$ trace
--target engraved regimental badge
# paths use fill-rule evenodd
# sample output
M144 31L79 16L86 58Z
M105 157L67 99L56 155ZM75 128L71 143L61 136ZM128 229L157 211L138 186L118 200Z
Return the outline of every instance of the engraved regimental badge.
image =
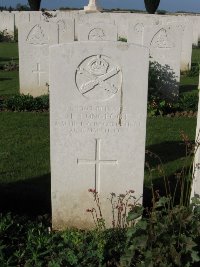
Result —
M119 66L116 65L109 57L102 55L94 55L87 58L81 62L76 71L76 83L77 87L80 92L84 97L99 100L106 100L112 97L117 94L120 89L122 85L122 72Z

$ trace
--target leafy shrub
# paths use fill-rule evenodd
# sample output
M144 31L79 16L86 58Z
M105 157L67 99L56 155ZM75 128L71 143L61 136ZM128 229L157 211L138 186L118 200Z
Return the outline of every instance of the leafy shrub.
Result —
M195 77L199 75L200 67L199 66L200 64L194 63L191 65L191 69L185 73L186 76L191 77Z
M15 95L4 99L3 102L0 107L5 110L16 111L45 111L49 110L49 97L48 95L44 95L39 97L34 97L30 95L25 95L21 94L23 95Z
M149 77L148 100L148 115L151 116L166 115L171 113L182 112L191 112L189 111L196 112L198 109L198 92L199 91L180 95L176 100L170 99L172 100L163 97L163 93L161 89L163 81L167 81L171 79L171 86L175 81L174 74L167 71L169 70L156 62L151 62L149 69ZM199 65L194 65L190 72L186 72L188 76L196 76L199 70Z
M26 217L12 216L10 214L0 215L0 266L27 266L25 267L40 266L63 267L70 266L75 267L79 266L83 267L89 266L93 267L98 266L117 266L115 264L124 251L123 249L125 242L125 232L117 229L107 230L103 232L95 230L93 231L83 231L76 229L69 229L65 231L55 232L50 230L49 222L46 222L46 218L41 217L33 221Z
M123 37L119 37L118 40L119 41L123 42L127 42L127 38Z
M171 209L169 208L170 198L162 197L155 202L152 210L148 212L147 218L142 218L135 227L129 228L127 234L127 244L124 255L121 260L121 266L152 266L156 267L167 266L173 267L177 266L184 267L194 266L195 263L200 262L200 199L196 197L188 207L180 205L175 206ZM132 221L132 215L130 212L128 220ZM135 220L135 215L133 217Z
M162 15L164 15L168 12L165 10L157 10L157 14Z
M4 31L0 31L0 42L12 42L13 41L13 37L10 35L9 34L7 31L8 30L2 30Z
M160 0L144 0L146 11L150 14L154 14L156 11L160 3Z
M184 111L191 111L196 112L198 109L198 92L193 92L189 94L185 94L180 97L179 102L179 110Z
M10 61L7 63L3 65L0 65L0 69L6 71L18 71L19 69L19 65L15 62L13 60L11 61Z

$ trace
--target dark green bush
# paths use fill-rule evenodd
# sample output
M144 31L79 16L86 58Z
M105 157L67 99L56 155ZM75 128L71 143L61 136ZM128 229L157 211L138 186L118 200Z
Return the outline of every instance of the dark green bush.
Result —
M9 34L7 31L8 30L2 30L4 31L0 31L0 42L13 42L13 37L10 35Z
M2 65L0 65L0 69L6 71L18 71L19 70L19 66L16 62L12 61L7 62L6 64Z
M200 71L199 66L199 64L195 63L194 62L191 66L191 69L185 73L186 75L186 76L190 77L194 77L199 75L199 69Z
M198 109L198 92L192 92L194 93L186 94L182 95L179 100L179 110L182 111L191 111L196 112Z
M4 110L17 111L45 111L49 110L49 97L48 95L44 95L39 97L34 97L30 95L16 95L9 97L2 100L0 107Z
M178 112L197 112L198 108L198 91L190 93L180 95L177 99L173 100L168 99L163 96L162 88L162 84L166 82L170 86L169 82L171 79L171 86L175 81L174 74L168 71L167 67L163 66L156 62L151 62L149 67L148 96L148 115L151 116L165 115ZM190 72L187 73L188 76L197 76L199 69L199 65L194 65Z
M168 266L171 267L182 267L199 266L200 260L200 198L194 198L192 202L188 207L180 205L175 206L172 208L169 207L170 199L162 196L155 204L151 211L149 211L147 218L143 218L138 222L136 226L129 228L127 234L127 244L125 250L125 255L122 257L120 266L124 267L129 266L148 267L146 266L159 267L164 267ZM131 213L129 215L129 220L135 219L135 215Z
M125 231L120 229L113 229L102 232L96 230L92 231L84 231L73 229L69 229L65 231L57 232L51 231L50 224L46 219L41 217L32 222L29 218L16 216L11 216L10 214L0 215L0 266L15 266L38 267L42 266L55 267L78 266L82 267L111 266L115 267L120 258L120 257L124 251L125 239Z
M76 229L68 229L64 231L56 232L52 231L50 227L50 220L46 217L41 216L34 220L24 217L14 216L10 214L0 215L0 266L20 266L27 267L38 266L64 267L68 266L81 267L87 266L118 267L150 266L159 267L163 266L179 267L196 266L195 263L200 263L200 200L196 197L189 206L177 205L171 208L169 204L171 200L166 197L160 197L154 204L150 210L146 210L141 206L137 206L128 214L128 220L133 223L131 227L124 229L117 228L101 231L97 230L89 231L84 231ZM145 210L146 217L140 217Z
M144 0L146 11L150 14L154 14L156 11L160 3L160 0Z

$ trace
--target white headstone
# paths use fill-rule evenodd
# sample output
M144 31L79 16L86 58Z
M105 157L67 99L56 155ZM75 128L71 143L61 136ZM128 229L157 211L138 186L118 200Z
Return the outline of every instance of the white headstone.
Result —
M192 48L193 36L193 25L191 21L187 17L182 15L183 16L164 16L161 18L163 26L164 25L171 25L175 27L180 31L181 35L181 41L182 39L181 46L181 63L180 68L181 66L181 71L187 71L191 69Z
M13 14L9 12L0 12L0 31L3 32L3 31L12 37L14 37L14 14Z
M144 44L150 48L150 62L156 62L159 64L158 67L161 71L161 78L160 91L165 98L173 99L177 98L179 93L180 71L181 41L181 37L180 30L173 26L157 26L152 27L145 27L144 36Z
M106 23L101 22L103 23L92 23L78 24L78 41L117 41L118 37L117 36L117 26L112 23Z
M179 20L178 28L182 33L181 53L181 66L180 64L181 71L187 71L191 69L192 51L192 42L193 38L192 29L192 23L188 20L184 22L180 22Z
M20 93L25 94L29 94L35 96L43 95L48 93L49 89L49 46L54 44L65 43L74 41L74 20L61 20L56 23L54 22L46 22L42 21L36 24L32 23L28 23L24 24L21 19L19 29L19 60L20 82Z
M195 155L193 169L193 173L194 177L193 178L193 182L191 196L192 198L195 194L196 195L200 196L200 92L199 95L198 109L197 120L196 132L195 145ZM199 76L199 80L200 82L200 78ZM199 87L200 89L200 86Z
M74 227L89 229L94 226L92 218L85 210L96 206L88 189L95 189L99 193L102 211L107 227L112 225L112 216L111 207L108 198L112 192L117 194L124 193L131 189L135 190L135 196L140 197L143 193L144 165L146 124L148 75L148 59L149 53L147 48L130 44L118 42L97 42L76 42L69 44L50 47L50 124L51 146L51 179L53 228L60 229L67 227ZM130 64L130 55L133 60L134 64Z
M33 96L37 96L49 93L48 92L49 76L49 45L58 43L57 25L53 23L44 23L36 24L29 23L25 24L20 24L19 29L19 61L20 83L20 93L25 94L29 94Z

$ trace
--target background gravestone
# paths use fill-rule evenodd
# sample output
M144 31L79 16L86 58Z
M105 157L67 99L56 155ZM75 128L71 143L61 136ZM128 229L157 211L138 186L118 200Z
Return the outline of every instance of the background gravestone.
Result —
M172 100L177 98L179 93L180 72L181 40L181 35L180 30L173 26L156 26L152 27L145 27L144 34L144 45L150 47L150 61L158 63L156 68L160 71L160 91L164 98L172 99Z
M25 94L29 94L33 96L37 96L49 93L48 92L49 74L49 44L56 44L58 41L57 24L44 22L36 24L29 23L25 24L20 24L19 29L19 62L20 84L20 93Z
M12 37L14 37L14 14L11 13L6 11L2 11L4 12L0 12L0 31L6 31L6 33L7 33Z
M110 23L106 23L100 22L102 23L94 23L78 24L78 41L117 41L118 38L117 33L117 26L114 24Z
M194 177L192 188L192 192L191 197L195 196L193 195L199 195L200 197L200 145L199 147L200 141L200 93L199 95L198 109L197 120L196 133L195 144L196 146L195 155L193 169ZM199 76L199 86L200 84L200 74ZM200 86L199 87L200 89Z
M106 220L106 225L111 227L112 219L111 207L108 198L112 192L117 194L124 193L131 189L135 190L135 196L139 198L143 193L144 164L147 104L148 62L148 48L120 42L103 42L76 42L69 44L50 47L50 125L51 147L51 167L52 205L53 227L59 229L67 227L90 228L94 226L92 218L85 210L94 206L93 196L87 190L91 188L99 192L101 201L103 215ZM130 65L130 54L135 62Z
M42 21L36 24L32 23L27 23L25 24L21 22L19 29L19 62L20 84L20 93L27 94L34 96L39 96L44 94L48 94L49 90L49 46L55 44L62 42L67 42L74 41L74 37L73 30L74 21L69 22L70 27L66 29L63 21L60 21L60 23L50 22L46 22Z

